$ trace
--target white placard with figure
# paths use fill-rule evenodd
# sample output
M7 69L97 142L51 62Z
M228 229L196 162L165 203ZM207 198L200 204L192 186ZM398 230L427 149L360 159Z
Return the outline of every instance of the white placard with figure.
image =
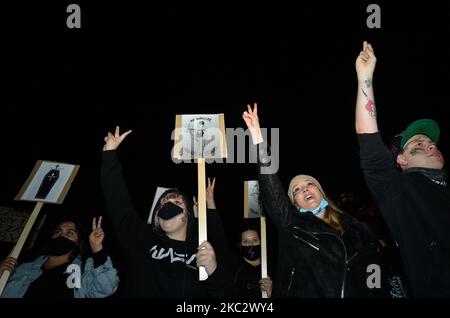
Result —
M262 204L260 199L259 184L257 180L244 181L244 218L258 218L263 216L263 211Z
M32 201L38 201L48 203L60 204L62 203L79 168L79 166L70 164L48 161L39 160L36 164L32 172L15 198L15 200Z
M209 159L226 158L227 152L225 133L224 114L198 114L196 115L177 115L176 118L175 142L173 154L174 158L182 160L196 159L200 158Z

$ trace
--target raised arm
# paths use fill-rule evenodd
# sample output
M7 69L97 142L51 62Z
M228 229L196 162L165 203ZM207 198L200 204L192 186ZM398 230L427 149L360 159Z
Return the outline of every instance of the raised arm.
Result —
M242 116L251 134L253 144L257 146L258 166L259 171L258 178L262 202L267 212L278 229L289 225L290 219L290 215L289 211L293 207L289 200L287 193L283 188L281 182L276 173L270 174L265 174L261 173L261 166L270 165L268 153L270 150L266 142L264 141L259 121L257 104L255 102L253 110L250 105L247 105L247 111L244 112Z
M379 206L384 204L385 201L392 199L391 187L396 183L400 174L395 168L394 161L390 152L384 144L378 131L373 89L372 85L376 59L372 46L364 40L363 48L356 60L355 64L358 80L358 84L357 103L355 115L355 124L360 150L360 163L369 189L370 189L372 196Z
M357 101L355 119L356 119L355 126L357 134L370 133L374 133L378 132L378 129L376 117L376 108L373 90L373 75L376 63L376 58L372 47L368 42L364 41L362 50L356 60L355 64L358 82Z
M131 131L131 130L121 135L118 126L114 135L109 132L105 140L102 156L101 179L103 193L107 209L108 216L122 249L127 252L134 247L136 241L151 233L151 231L144 221L139 216L135 210L131 202L126 184L122 174L122 167L117 155L116 150L121 143Z

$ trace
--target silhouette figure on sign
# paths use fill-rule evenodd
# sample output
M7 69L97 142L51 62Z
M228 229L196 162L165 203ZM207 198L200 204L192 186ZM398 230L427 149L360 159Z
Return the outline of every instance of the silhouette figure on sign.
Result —
M56 182L58 180L59 176L59 165L58 166L57 164L55 168L50 170L44 177L37 193L35 196L36 199L45 199Z
M262 215L262 204L259 193L259 185L256 181L255 183L249 183L249 198L248 202L249 208L249 216L250 218L261 217Z

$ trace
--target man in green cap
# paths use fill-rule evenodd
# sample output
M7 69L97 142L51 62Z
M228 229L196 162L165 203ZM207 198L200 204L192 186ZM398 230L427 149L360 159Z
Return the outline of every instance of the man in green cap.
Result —
M358 79L358 91L356 111L356 130L360 148L361 165L368 187L400 249L403 263L410 285L413 297L450 297L450 190L444 169L444 158L436 146L440 133L438 124L429 118L415 121L394 139L391 151L384 145L378 130L372 82L376 59L372 46L364 41L363 48L356 60L356 68Z

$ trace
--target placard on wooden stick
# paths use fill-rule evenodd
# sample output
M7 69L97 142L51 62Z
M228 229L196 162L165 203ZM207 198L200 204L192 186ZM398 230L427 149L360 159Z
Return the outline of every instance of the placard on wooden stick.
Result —
M30 201L37 202L15 246L9 256L17 259L35 222L44 203L62 204L65 197L79 169L79 165L74 165L56 162L39 160L35 165L31 173L15 198L15 200ZM5 270L0 279L0 295L2 294L10 275L9 271Z
M260 218L261 260L261 278L267 278L267 247L266 224L266 219L263 214L263 210L262 205L260 198L259 183L257 180L252 180L248 181L244 181L244 218ZM262 292L262 298L268 298L267 292Z
M206 181L205 160L212 159L227 158L227 153L226 136L225 131L224 114L199 114L197 115L176 115L175 127L174 146L172 155L174 159L183 160L197 160L198 172L198 210L199 244L207 240L206 196ZM204 267L199 267L199 280L206 280L208 276Z

